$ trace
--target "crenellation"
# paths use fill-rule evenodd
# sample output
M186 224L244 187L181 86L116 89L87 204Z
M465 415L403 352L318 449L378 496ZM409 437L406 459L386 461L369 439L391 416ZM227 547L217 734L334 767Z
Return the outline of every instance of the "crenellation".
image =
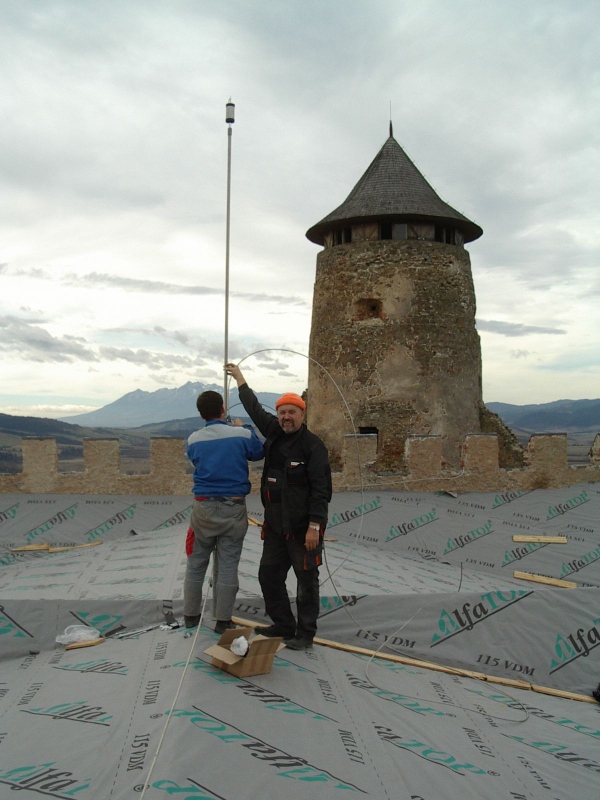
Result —
M16 475L0 475L0 493L102 494L183 495L191 492L191 476L186 473L184 440L159 437L151 441L150 456L151 466L149 474L124 475L121 471L121 448L119 439L91 439L83 441L84 471L80 473L63 473L58 470L58 447L55 438L27 437L22 439L23 461L23 472Z
M52 487L55 483L58 473L58 447L57 442L54 438L38 437L23 437L22 442L22 454L23 462L22 471L24 491L31 493L39 493L52 492Z
M569 466L566 457L566 434L538 434L530 438L529 455L531 463L524 467L505 468L500 465L499 446L497 434L468 434L463 441L461 449L461 463L459 467L448 466L442 459L440 436L414 435L407 437L405 453L407 474L378 474L373 471L363 470L362 488L377 489L392 489L396 491L450 491L460 493L476 491L505 491L514 490L529 491L536 488L554 488L584 483L600 482L600 460L594 461L591 456L588 466ZM357 489L355 469L333 473L334 491L345 491ZM349 452L351 445L347 436L344 452ZM595 439L594 447L600 447L600 434Z
M84 469L90 479L94 479L102 483L113 480L120 474L121 466L121 458L120 441L117 437L108 439L83 439L83 447Z
M600 465L600 434L596 434L594 441L591 448L589 452L590 462L592 464Z
M396 491L450 491L460 493L476 491L528 491L538 488L553 488L600 481L600 433L595 437L587 466L568 466L566 434L537 434L532 436L526 448L526 466L507 468L500 467L497 434L468 434L461 443L461 465L450 466L443 460L441 436L437 435L410 435L405 444L405 470L402 474L376 472L376 459L378 439L376 434L351 434L344 437L343 454L344 469L333 474L334 490L389 489ZM148 474L125 475L120 472L121 455L119 439L84 440L85 471L81 473L62 473L58 471L58 448L55 439L28 437L23 439L23 472L16 475L0 475L0 493L187 495L191 492L192 480L186 469L184 439L158 437L151 439L150 456L151 468ZM260 490L259 472L251 471L253 493Z
M498 479L499 468L499 443L497 434L469 434L464 439L461 451L461 465L465 473L470 474L476 481L478 476L483 485Z
M343 455L344 473L348 481L357 484L370 474L373 475L373 467L376 461L377 455L378 438L376 434L349 434L344 437Z
M550 486L561 485L560 477L568 468L567 445L567 435L559 433L553 434L536 434L532 435L524 451L524 463L534 475L535 485L531 488L549 488Z
M150 447L151 475L154 481L161 485L160 494L166 494L177 493L173 490L180 486L182 475L186 475L186 467L185 444L184 440L167 437L152 437L150 441ZM190 478L186 476L187 484L191 482Z
M406 440L405 447L405 461L409 475L415 479L430 478L440 474L442 467L442 437L438 435L409 435Z

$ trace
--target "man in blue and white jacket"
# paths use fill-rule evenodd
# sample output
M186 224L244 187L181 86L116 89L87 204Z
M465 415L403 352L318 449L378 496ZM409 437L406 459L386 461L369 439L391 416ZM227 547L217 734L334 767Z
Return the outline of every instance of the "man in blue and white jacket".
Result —
M263 444L250 425L243 426L238 419L233 426L226 422L222 395L212 390L198 395L197 408L206 425L188 438L187 454L194 466L194 500L186 545L188 558L184 589L184 612L185 624L188 628L197 626L200 618L202 598L202 586L211 554L215 550L215 582L213 588L213 614L216 620L215 632L222 633L229 627L234 627L231 616L238 588L238 566L248 525L245 497L250 491L248 461L257 461L263 459Z

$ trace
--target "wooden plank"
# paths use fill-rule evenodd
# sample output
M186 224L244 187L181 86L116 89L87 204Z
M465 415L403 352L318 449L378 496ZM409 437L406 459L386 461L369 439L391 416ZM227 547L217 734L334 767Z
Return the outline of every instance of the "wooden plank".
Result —
M594 698L584 695L572 693L532 684L524 681L503 678L460 668L455 668L403 656L382 653L355 646L340 643L315 636L314 643L351 653L394 662L406 665L483 681L546 694L580 702L593 703L597 702ZM258 625L263 624L237 617L233 617L233 622L244 627L254 628Z
M486 682L518 688L527 690L531 689L531 684L525 681L514 679L503 678L498 676L486 675L485 678Z
M532 691L571 700L596 704L597 702L594 697L577 694L572 692L534 685L531 686Z
M104 636L96 639L80 642L76 642L69 644L65 646L65 650L71 650L76 649L93 646L103 643L105 640Z
M22 546L21 547L11 548L11 552L39 551L42 550L49 550L50 546L48 543L40 543L38 544L34 544Z
M11 552L40 551L46 551L53 553L69 550L90 547L94 547L103 543L99 540L91 543L79 544L57 547L53 547L48 543L28 545L11 549Z
M249 515L248 515L247 519L249 524L255 526L262 527L262 523L260 521Z
M513 576L518 579L526 580L564 588L577 588L578 584L575 582L562 580L545 576L529 573L518 571L514 571Z
M563 536L526 535L513 535L511 539L515 542L532 542L537 543L560 544L566 544L568 541L567 537Z
M54 553L59 552L90 547L94 547L102 544L101 540L90 543L58 547L50 547L49 550L50 553Z

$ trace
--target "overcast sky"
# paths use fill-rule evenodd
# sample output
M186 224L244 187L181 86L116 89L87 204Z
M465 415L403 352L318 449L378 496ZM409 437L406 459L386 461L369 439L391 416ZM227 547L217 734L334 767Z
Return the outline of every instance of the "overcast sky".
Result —
M223 345L227 132L223 111L230 95L236 105L232 155L230 355L235 361L263 349L243 362L252 386L263 391L301 390L306 386L307 360L279 350L307 353L317 246L307 241L305 231L343 201L387 138L391 102L395 137L443 199L483 227L483 237L469 246L477 297L477 316L482 345L484 400L521 404L600 396L600 3L596 0L347 0L343 3L326 0L2 0L0 64L0 351L2 355L1 413L57 416L97 409L132 390L179 387L188 381L221 382Z

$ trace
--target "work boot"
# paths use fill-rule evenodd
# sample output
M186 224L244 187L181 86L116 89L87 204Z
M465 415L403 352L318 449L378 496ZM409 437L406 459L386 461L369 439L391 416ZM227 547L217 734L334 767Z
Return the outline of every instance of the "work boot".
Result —
M301 636L296 636L290 639L284 640L284 644L290 649L299 651L308 649L312 648L313 644L312 638Z
M284 638L288 637L292 634L283 630L276 625L271 625L267 627L255 627L255 633L270 638L282 637Z
M214 630L217 634L222 634L229 629L233 629L237 627L235 623L234 624L231 619L229 620L217 620Z
M185 628L192 628L196 627L199 623L200 619L200 615L196 615L192 616L184 616Z

